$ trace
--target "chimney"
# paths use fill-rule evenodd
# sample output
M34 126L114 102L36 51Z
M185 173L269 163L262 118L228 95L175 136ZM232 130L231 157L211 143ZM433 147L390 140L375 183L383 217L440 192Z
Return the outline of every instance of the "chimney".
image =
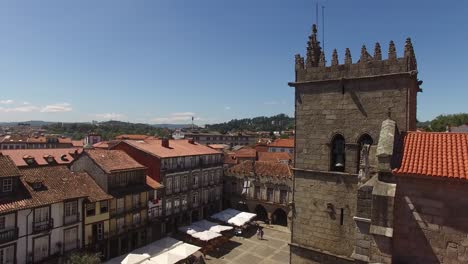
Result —
M188 143L193 144L195 144L195 142L193 138L189 138L188 141Z
M165 138L163 138L161 142L162 147L167 148L169 148L169 139Z

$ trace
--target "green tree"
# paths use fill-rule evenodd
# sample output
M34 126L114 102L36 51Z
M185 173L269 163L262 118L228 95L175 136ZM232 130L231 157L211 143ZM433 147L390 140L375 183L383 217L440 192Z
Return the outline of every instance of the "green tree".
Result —
M455 126L459 126L464 124L468 124L468 113L460 113L458 114L440 115L430 122L430 130L432 131L439 132L446 131L448 125L449 126L453 127Z

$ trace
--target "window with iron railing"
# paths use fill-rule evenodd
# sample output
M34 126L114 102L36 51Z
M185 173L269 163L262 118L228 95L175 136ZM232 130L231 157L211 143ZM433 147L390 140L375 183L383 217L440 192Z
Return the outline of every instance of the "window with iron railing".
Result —
M197 192L193 193L192 198L192 207L197 207L199 204L198 205L199 201L199 194L200 193Z
M180 210L180 201L179 199L175 199L174 202L174 213L178 213Z
M140 224L141 222L141 216L139 212L138 213L134 213L132 216L132 222L134 226L136 226Z
M150 208L148 213L150 218L153 219L157 217L163 216L162 215L162 207L160 206L157 206Z
M137 209L141 207L140 199L140 195L139 194L136 194L132 195L132 209Z
M171 194L172 192L172 177L167 177L166 180L166 194Z
M260 186L255 186L254 189L254 199L256 199L260 200L261 198L261 190Z
M171 215L172 213L172 200L168 199L166 201L165 207L166 215Z
M280 198L279 202L282 204L287 204L287 190L280 190Z
M182 209L183 211L187 210L187 202L188 204L187 199L187 195L183 195L182 198Z
M267 188L267 201L272 202L274 201L273 193L273 189L271 188Z
M36 232L44 231L52 228L53 226L53 220L50 216L50 207L42 207L40 208L35 208L34 210L33 231Z
M187 175L183 175L182 177L182 181L181 183L182 189L183 191L187 190L187 181L188 177Z
M125 218L123 217L119 217L121 218L117 218L116 222L117 230L118 233L123 233L125 230Z
M64 224L68 224L75 223L79 221L78 206L78 202L76 199L75 201L65 202L64 205Z
M178 193L180 190L180 176L174 176L174 187L173 189L174 193Z
M119 214L123 213L125 210L125 200L122 196L122 198L118 198L116 201L116 213Z
M192 176L193 189L194 188L198 188L199 184L199 175L198 173L194 173Z

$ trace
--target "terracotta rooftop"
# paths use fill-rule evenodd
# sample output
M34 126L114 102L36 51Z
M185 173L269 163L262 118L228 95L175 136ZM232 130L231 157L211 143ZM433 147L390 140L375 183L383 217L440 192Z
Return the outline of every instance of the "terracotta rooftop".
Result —
M94 201L111 199L112 197L105 193L87 173L76 173L72 172L65 166L52 166L50 167L45 167L25 168L20 170L23 176L20 178L22 183L19 191L7 198L2 198L0 205L0 213L4 213L16 210L48 205L69 199L82 198L88 197L89 200ZM35 190L32 187L32 182L42 181L42 188Z
M3 177L11 177L20 176L20 172L13 161L10 157L5 155L0 152L0 178Z
M291 160L291 156L288 153L284 152L259 152L258 155L258 161L263 161L276 162L287 161Z
M45 157L49 156L53 156L57 164L69 164L74 160L73 156L75 152L80 153L82 152L76 148L52 148L50 149L23 149L7 150L3 150L2 153L11 157L16 166L21 167L28 166L24 158L28 156L33 157L38 166L49 165Z
M248 147L244 147L234 152L236 157L239 158L255 158L255 160L257 156L257 152L256 149Z
M225 144L209 144L208 146L211 148L218 150L222 150L228 148L229 146Z
M268 146L266 145L261 145L257 144L255 147L256 151L259 152L268 152Z
M146 167L142 165L129 156L128 154L121 150L113 150L95 149L91 149L85 151L90 158L95 161L97 165L101 168L107 173L111 173L119 171L131 170L146 169Z
M276 140L272 142L272 143L267 146L271 147L277 147L290 148L294 148L294 139L276 139Z
M72 140L72 145L75 147L83 147L84 145L84 141L82 140Z
M117 136L116 135L115 139L122 140L144 140L148 138L150 138L151 137L147 135L137 134L125 134Z
M111 140L109 141L103 141L93 144L94 149L95 148L104 149L109 149L111 148L120 142L122 141L118 140Z
M225 153L224 156L224 164L237 164L237 160L235 154L231 152L232 153Z
M227 170L227 174L235 175L248 176L273 177L288 178L292 178L292 173L290 168L288 164L278 163L272 162L252 161L248 160L234 166Z
M184 139L174 140L169 140L169 148L163 147L162 144L162 140L158 139L148 139L143 141L130 140L126 140L125 143L143 151L162 158L174 157L185 156L204 155L215 154L220 154L222 153L207 146L196 143L189 143L189 140Z
M394 170L395 175L412 175L468 179L468 133L442 133L420 132L408 132L404 138L403 154L400 167Z
M146 176L146 184L150 187L154 189L159 189L163 187L164 186L157 181L148 176Z

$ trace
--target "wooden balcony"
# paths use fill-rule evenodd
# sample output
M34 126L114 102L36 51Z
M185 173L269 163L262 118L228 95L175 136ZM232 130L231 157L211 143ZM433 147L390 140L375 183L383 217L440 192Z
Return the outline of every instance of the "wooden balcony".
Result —
M0 231L0 244L12 241L17 239L18 237L18 227L16 227L9 229Z
M44 221L38 222L33 222L33 227L32 225L33 233L36 233L48 231L52 229L54 225L53 217Z

